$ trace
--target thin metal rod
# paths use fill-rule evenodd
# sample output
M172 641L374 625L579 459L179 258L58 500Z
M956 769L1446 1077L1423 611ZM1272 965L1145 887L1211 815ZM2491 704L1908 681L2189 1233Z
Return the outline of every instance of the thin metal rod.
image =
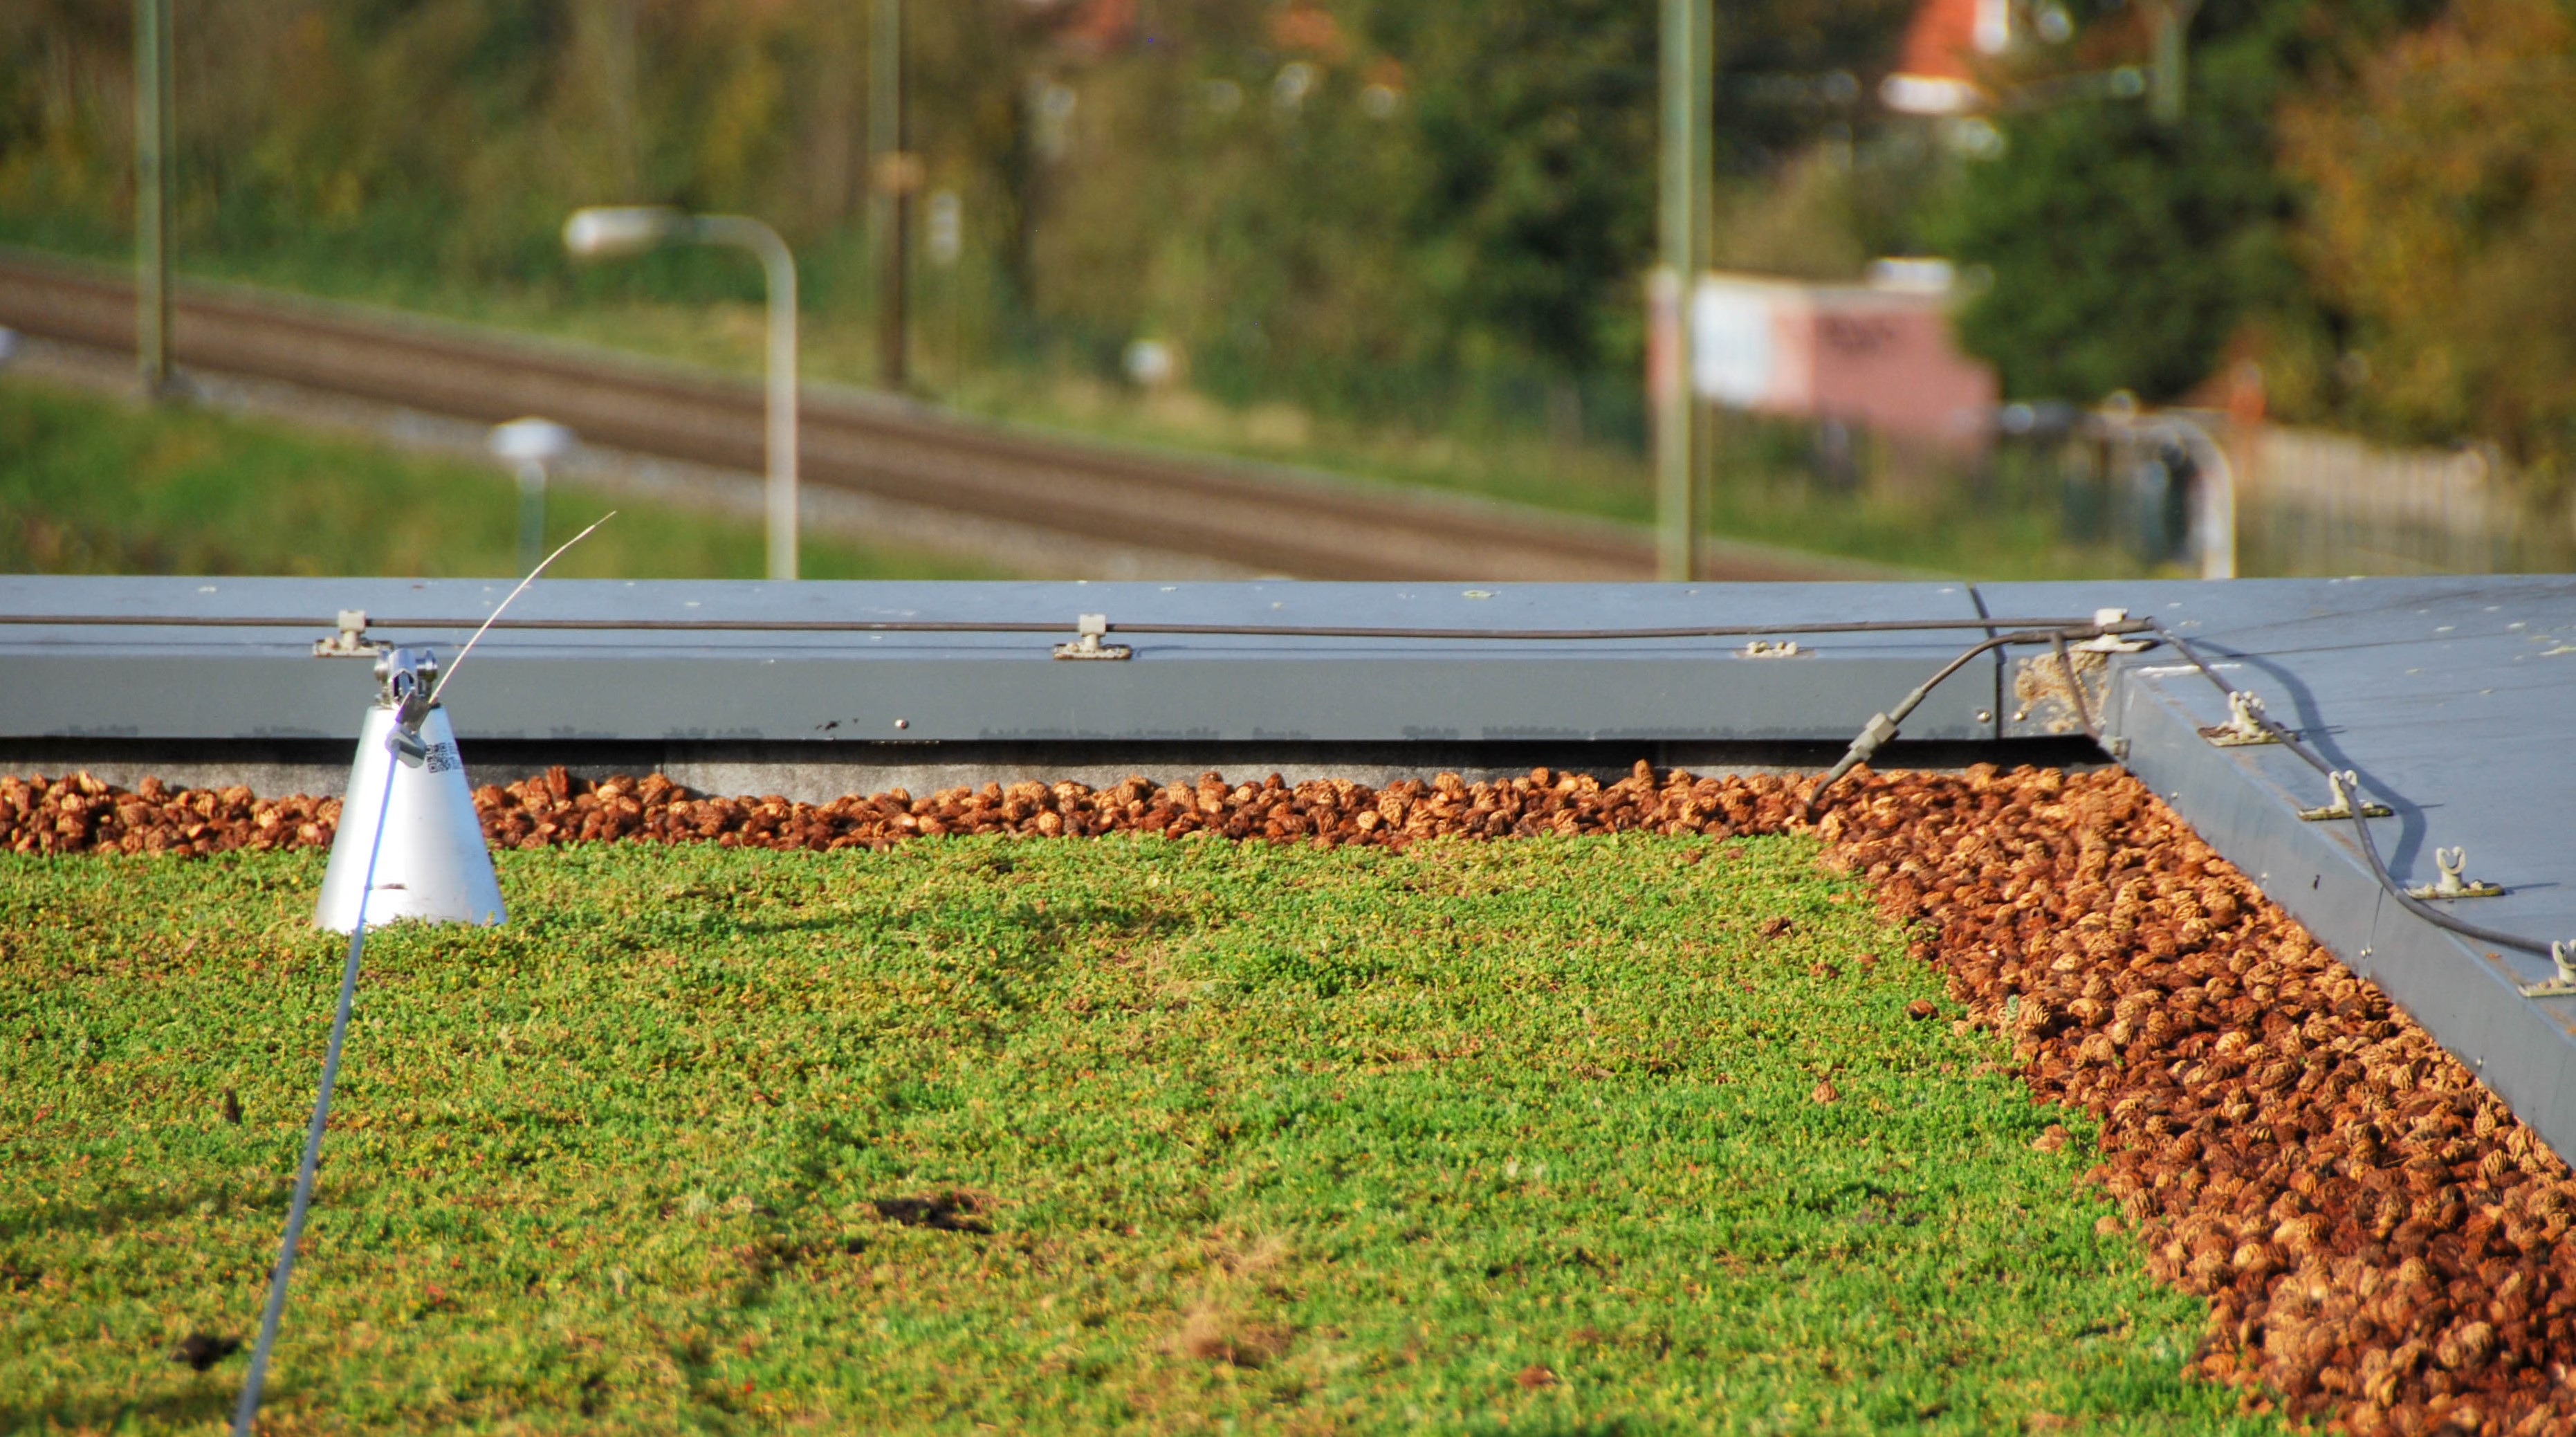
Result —
M310 1121L280 1251L232 1428L234 1437L251 1437L268 1366L285 1308L295 1256L308 1216L330 1107L351 1018L367 928L366 905L375 888L374 879L394 781L400 765L388 761L384 790L380 797L376 826L370 842L356 921L352 931L315 1104Z
M869 55L868 136L871 164L870 228L877 283L877 337L879 384L898 394L908 389L908 261L909 193L917 178L915 158L907 151L905 134L903 0L874 0Z
M136 238L137 364L146 395L157 398L167 390L170 377L170 256L169 227L172 192L172 152L175 129L170 0L136 0L133 44L136 154Z
M485 632L492 628L513 601L522 593L558 558L588 537L618 512L611 510L543 559L524 577L474 632L455 659L442 673L436 686L421 707L422 712L434 706Z
M1627 628L1535 629L1131 623L1110 623L1107 630L1129 635L1360 638L1527 641L1632 640L1963 631L2001 627L2065 630L2077 637L2145 631L2145 620L2100 626L2085 618L1993 619L1969 618L1954 620L1903 620ZM1069 625L1047 621L522 619L501 621L492 617L370 619L370 630L495 628L521 631L1067 634ZM333 628L332 622L321 618L272 616L169 616L0 614L0 625L91 627Z
M692 233L700 242L735 246L753 252L763 267L767 291L768 354L765 379L767 576L775 581L798 578L798 293L796 269L791 252L774 229L758 220L740 216L700 216L691 221Z
M1689 291L1709 262L1713 71L1713 0L1662 0L1660 51L1660 132L1659 263L1648 278L1649 329L1648 395L1653 419L1657 484L1658 578L1683 582L1697 577L1701 546L1698 481L1701 434L1696 405L1690 395L1690 340L1687 320Z
M523 570L535 564L541 554L545 523L547 476L545 466L537 461L523 461L518 465L516 475L520 498L518 550L519 565Z

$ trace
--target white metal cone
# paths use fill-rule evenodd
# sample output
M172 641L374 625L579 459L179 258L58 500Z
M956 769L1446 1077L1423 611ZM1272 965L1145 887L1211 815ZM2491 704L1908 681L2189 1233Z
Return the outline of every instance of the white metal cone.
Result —
M380 800L386 801L382 837L376 856L373 891L364 895L367 927L405 920L497 924L505 918L501 893L449 720L442 708L431 707L418 733L429 754L418 766L401 764L386 742L398 719L395 708L380 704L367 710L315 918L320 928L349 933L357 923ZM388 767L394 771L388 800Z

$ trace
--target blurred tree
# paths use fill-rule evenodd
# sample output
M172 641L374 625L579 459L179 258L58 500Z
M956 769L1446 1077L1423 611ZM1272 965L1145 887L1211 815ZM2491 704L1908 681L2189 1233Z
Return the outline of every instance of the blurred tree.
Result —
M2006 108L1995 120L2002 143L1993 157L1972 163L1936 232L1959 262L1990 272L1993 286L1961 315L1966 345L1998 365L2009 394L2089 400L2123 387L2154 401L2176 398L2212 374L2229 342L2258 329L2301 340L2335 321L2315 306L2293 250L2298 194L2275 165L2276 115L2301 85L2349 60L2406 11L2411 0L2208 0L2192 28L2189 102L2180 123L2160 126L2140 100L2113 98ZM2114 4L2095 18L2100 34L2066 52L2091 64L2147 61L2148 36L2139 7ZM2008 86L2040 77L2008 70L2000 79Z
M1452 334L1516 346L1571 369L1625 359L1637 340L1635 279L1652 260L1657 30L1654 7L1620 0L1509 0L1467 8L1380 0L1368 17L1379 42L1404 55L1420 96L1411 121L1425 171L1407 216L1425 279L1439 297ZM1718 7L1716 153L1721 172L1768 176L1809 151L1819 132L1834 131L1847 146L1860 101L1886 66L1914 0L1733 0ZM1856 243L1848 234L1819 235L1811 222L1805 232L1831 252Z
M1409 126L1422 152L1423 184L1396 213L1453 342L1495 344L1550 358L1571 371L1602 362L1602 323L1611 323L1652 254L1656 139L1656 31L1654 7L1617 0L1503 0L1474 7L1382 6L1376 16L1387 43L1408 53L1417 96Z
M1234 400L1274 397L1443 422L1443 405L1480 385L1516 421L1530 389L1602 374L1613 392L1633 391L1639 345L1636 278L1651 256L1656 16L1636 0L1197 0L956 0L911 7L912 126L934 187L960 193L985 345L1107 370L1126 341L1147 331L1180 342L1196 383ZM672 251L632 265L570 270L555 237L564 211L581 203L651 200L762 214L797 244L808 305L827 316L863 317L865 6L824 0L179 0L181 257L260 279L407 303L494 290L544 298L756 299L757 276L720 255ZM127 227L126 9L119 0L30 0L0 11L0 236L115 254ZM1912 0L1730 0L1720 8L1719 162L1747 188L1827 136L1846 149ZM1836 233L1865 209L1831 167L1803 163L1788 200L1759 219L1765 253L1851 263L1866 247Z
M2576 226L2576 25L2558 0L2456 0L2436 22L2400 36L2361 65L2352 80L2294 104L2286 122L2286 166L2315 196L2302 247L2322 288L2353 317L2350 360L2340 367L2349 409L2411 438L2438 440L2483 437L2503 443L2523 461L2565 474L2576 460L2576 268L2569 263Z

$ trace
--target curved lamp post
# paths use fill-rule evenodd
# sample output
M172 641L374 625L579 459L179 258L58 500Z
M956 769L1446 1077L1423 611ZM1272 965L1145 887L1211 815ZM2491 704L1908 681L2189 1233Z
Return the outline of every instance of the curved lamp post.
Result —
M750 217L691 215L667 206L584 207L568 218L563 231L567 252L579 259L599 259L628 256L675 244L715 244L748 249L761 260L767 279L769 356L767 366L767 566L770 579L797 578L797 388L796 281L793 259L782 239L767 225Z

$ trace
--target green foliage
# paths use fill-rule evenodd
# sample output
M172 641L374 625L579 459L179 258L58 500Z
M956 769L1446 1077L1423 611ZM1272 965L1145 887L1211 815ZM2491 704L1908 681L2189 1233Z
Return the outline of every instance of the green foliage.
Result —
M185 409L154 409L12 381L0 387L0 572L91 573L461 575L513 573L517 561L518 496L513 480L489 466L403 452L354 438L323 438L277 424ZM559 482L549 487L548 538L558 544L613 507L619 516L549 571L559 577L758 577L765 568L765 543L756 520L717 517ZM976 566L810 539L803 544L802 571L816 578L978 577Z
M1578 372L1607 358L1602 328L1627 331L1635 276L1653 257L1657 75L1654 14L1651 8L1602 0L1570 3L1520 2L1380 13L1409 51L1427 57L1415 69L1414 129L1426 176L1404 213L1427 282L1455 331L1545 355Z
M2576 473L2576 278L2566 261L2576 213L2576 20L2559 0L2457 0L2437 19L2357 61L2349 81L2302 98L2290 111L2284 164L2312 194L2306 252L2321 289L2349 316L2345 362L2303 374L2308 407L2337 410L2419 442L2487 438L2543 479L2563 485Z
M1128 339L1151 333L1183 345L1196 383L1230 402L1278 400L1437 427L1454 417L1528 430L1541 386L1572 384L1587 394L1594 431L1637 444L1638 273L1651 258L1656 86L1653 7L1608 0L1467 7L1413 0L1283 6L1264 0L1143 7L1137 28L1103 50L1059 39L1047 12L1012 0L977 0L909 13L910 128L932 186L962 196L967 244L958 268L920 276L926 343L992 363L1108 372ZM450 0L313 7L296 0L180 4L180 255L187 266L295 287L444 307L503 290L542 310L610 300L756 299L757 274L734 257L686 253L576 270L560 254L557 226L575 204L651 199L763 215L796 245L817 327L865 323L871 311L863 143L868 7L802 0L748 7L716 0ZM106 254L121 248L130 219L124 34L67 10L0 17L0 49L31 61L0 73L0 238ZM1757 175L1854 112L1772 98L1769 80L1851 70L1858 95L1884 63L1911 0L1764 0L1730 8L1720 39L1719 129L1726 168Z
M2197 1303L2154 1286L2078 1184L2089 1141L2035 1151L2050 1116L1993 1065L1993 1040L1903 1015L1940 991L1849 882L1821 876L1807 842L1634 838L1331 851L1149 840L919 842L885 855L630 847L501 854L512 922L491 931L399 927L374 935L315 1211L270 1391L275 1423L381 1431L1130 1430L1997 1432L2069 1422L2113 1432L2277 1431L2178 1375L2197 1339ZM307 852L188 863L0 856L0 1429L194 1431L228 1407L240 1359L196 1376L165 1355L188 1332L246 1336L260 1304L336 986L340 942L307 926L322 856Z
M2298 73L2308 0L2251 0L2207 9L2193 35L2188 106L2180 124L2163 126L2140 101L2113 99L2040 107L1999 117L2002 154L1969 167L1942 236L1957 261L1989 272L1993 286L1962 313L1959 331L1968 348L1998 365L2008 394L2090 401L2124 387L2154 402L2175 399L2214 372L2226 343L2257 319L2295 326L2311 322L2290 245L2294 198L2271 161L2274 113Z

